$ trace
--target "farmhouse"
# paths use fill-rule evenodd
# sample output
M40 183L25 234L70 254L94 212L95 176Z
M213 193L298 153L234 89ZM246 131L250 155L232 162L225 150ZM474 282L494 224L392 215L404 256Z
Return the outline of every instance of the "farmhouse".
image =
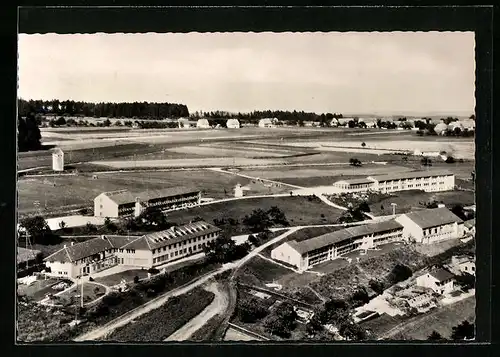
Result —
M196 124L196 127L199 128L206 129L210 128L210 125L208 120L206 119L199 119Z
M46 266L51 269L49 275L62 276L73 278L83 275L92 274L119 264L127 266L147 269L203 252L203 247L218 237L220 229L203 221L200 221L141 236L104 236L76 244L66 245L60 250L45 258Z
M399 215L395 220L404 226L403 236L405 240L413 240L419 243L429 244L449 239L461 238L464 233L464 221L443 206L438 208L421 210Z
M179 118L177 122L178 122L178 127L181 128L189 128L190 126L189 120L185 118Z
M59 148L57 148L53 151L52 156L52 166L54 171L64 171L64 152Z
M226 123L226 127L231 129L240 128L240 122L236 119L228 119Z
M455 178L454 174L448 171L440 170L429 170L427 171L417 171L370 176L365 179L341 180L334 183L333 186L339 189L339 192L357 192L371 190L379 191L385 193L409 190L422 190L426 192L433 192L453 190L455 186Z
M275 125L273 119L267 118L263 118L265 119L260 119L258 123L258 127L263 128L271 128L275 127Z
M403 231L403 225L393 220L383 222L363 225L348 228L298 242L294 240L284 243L272 250L271 255L272 258L297 267L299 271L303 271L315 265L326 261L335 259L345 254L354 250L365 249L371 249L379 245L401 240Z
M452 292L454 289L454 278L453 274L446 270L439 268L441 269L436 269L423 275L416 278L416 282L417 286L419 286L431 289L436 293L441 294L446 294Z
M163 210L193 206L201 202L201 191L184 187L178 187L174 188L169 188L158 190L151 190L136 193L125 190L106 192L102 193L94 199L94 216L115 218L132 215L138 216L146 207L154 207Z

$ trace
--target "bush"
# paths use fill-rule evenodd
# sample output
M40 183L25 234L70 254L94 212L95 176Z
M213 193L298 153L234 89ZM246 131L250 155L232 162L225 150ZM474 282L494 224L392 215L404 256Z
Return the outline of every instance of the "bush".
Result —
M134 276L134 279L133 280L135 284L139 283L139 277L138 276Z
M388 279L391 285L394 285L411 277L413 273L411 269L408 267L402 264L397 264L392 270L388 277Z
M379 295L383 294L384 288L384 284L380 281L372 279L369 282L369 286L373 291Z
M151 267L153 268L148 269L148 273L149 273L153 275L158 274L160 271L158 269Z
M123 299L121 295L120 294L115 292L112 292L107 295L103 297L102 302L104 304L110 306L118 305Z

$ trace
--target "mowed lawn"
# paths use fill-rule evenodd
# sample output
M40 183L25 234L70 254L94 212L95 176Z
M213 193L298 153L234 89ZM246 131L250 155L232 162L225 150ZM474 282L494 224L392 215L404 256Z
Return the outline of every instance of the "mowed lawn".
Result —
M121 283L122 280L124 280L128 283L133 282L136 275L140 279L146 278L148 275L147 270L134 269L96 278L94 280L99 283L103 284L110 287Z
M391 339L422 340L426 340L429 335L434 331L436 331L446 338L450 338L452 332L452 328L465 320L471 322L475 322L475 306L476 308L475 295L464 299L453 304L442 307L402 325L400 328L396 328L399 333L392 335Z
M405 213L418 208L425 208L425 203L435 201L444 203L447 207L452 208L455 204L468 205L475 204L475 197L474 192L468 191L457 191L459 190L442 192L426 192L413 190L411 191L403 191L394 193L394 196L386 198L379 202L370 204L371 213L375 215L388 215L392 214L392 208L391 203L396 203L396 213Z
M247 215L251 214L253 210L258 209L269 210L272 206L276 206L284 212L291 226L302 225L316 225L330 223L334 222L342 215L343 211L327 205L318 199L309 199L309 197L286 196L284 197L274 197L252 198L216 203L168 213L169 220L179 224L185 223L197 217L201 217L208 222L212 223L214 218L231 218L241 220ZM327 219L326 221L321 218L322 213Z

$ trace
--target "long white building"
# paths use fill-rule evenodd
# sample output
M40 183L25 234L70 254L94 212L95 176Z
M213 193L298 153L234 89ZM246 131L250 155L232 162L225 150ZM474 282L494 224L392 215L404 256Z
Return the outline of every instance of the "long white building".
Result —
M426 192L436 192L453 190L455 186L455 175L451 172L444 170L428 170L424 171L418 171L397 173L381 175L369 176L367 178L359 179L341 180L334 183L333 186L340 192L359 192L371 190L378 191L386 193L409 190L422 190Z
M162 210L194 206L201 202L201 190L184 187L176 187L157 190L151 190L140 192L131 192L127 190L122 190L102 193L94 199L94 216L115 218L133 215L138 216L142 211L148 207L156 207Z
M155 267L203 252L203 248L210 242L214 241L219 235L219 228L203 221L199 221L181 226L171 228L167 230L152 233L141 236L104 236L76 244L66 246L44 259L46 266L51 269L50 275L73 278L98 272L116 265L123 265L146 269Z
M366 249L370 249L383 244L401 240L403 233L403 226L395 220L391 220L378 223L372 223L348 228L298 242L294 240L286 242L272 250L271 255L272 258L286 263L296 267L300 271L304 271L315 265L326 261L335 259L345 254L355 250Z

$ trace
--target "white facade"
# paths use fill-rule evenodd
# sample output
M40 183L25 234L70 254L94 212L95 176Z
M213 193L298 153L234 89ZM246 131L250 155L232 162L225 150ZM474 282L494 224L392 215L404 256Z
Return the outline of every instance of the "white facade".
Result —
M375 187L375 183L374 181L366 182L351 182L348 180L341 180L334 183L333 186L339 189L340 192L365 192L369 190L373 190Z
M199 119L196 124L197 128L206 129L210 128L210 125L208 120L206 119Z
M98 195L94 200L94 216L99 217L106 217L115 218L119 217L118 205L110 198L104 193Z
M240 128L240 124L238 120L236 119L228 119L226 123L226 127L231 129Z
M413 241L424 244L430 244L450 239L454 239L461 238L464 234L463 223L456 222L436 225L432 227L427 227L423 228L418 224L409 218L407 214L402 214L394 219L404 226L403 235L403 239L409 241Z
M190 126L189 120L184 118L180 118L179 120L178 118L178 127L181 128L189 128Z
M366 233L355 237L347 236L339 241L334 240L329 244L325 244L318 248L312 248L305 251L297 246L301 245L295 241L285 242L271 251L272 258L294 266L301 272L306 270L313 266L327 261L336 259L352 251L372 249L380 245L402 240L403 227L399 228L389 228L383 231ZM337 231L339 235L349 230L347 229L341 231Z
M455 178L454 174L441 175L439 174L428 174L430 175L425 177L423 173L422 177L383 179L377 179L377 177L371 177L374 181L373 189L385 193L409 190L422 190L426 192L434 192L449 191L455 189Z
M258 123L258 127L263 128L271 128L275 127L275 126L273 122L270 118L266 118L264 119L260 119Z
M64 171L64 153L60 148L56 148L58 149L55 149L52 155L52 167L54 171Z
M244 193L243 195L243 189L241 185L239 184L237 184L234 189L234 197L239 198L239 197L243 197Z
M431 289L435 292L439 294L448 294L454 290L454 281L452 278L441 281L433 276L431 273L428 273L423 275L416 278L416 282L417 286L419 286Z
M305 259L302 258L301 254L294 249L287 241L271 251L271 258L280 261L284 262L296 267L301 271L306 270L307 268Z

